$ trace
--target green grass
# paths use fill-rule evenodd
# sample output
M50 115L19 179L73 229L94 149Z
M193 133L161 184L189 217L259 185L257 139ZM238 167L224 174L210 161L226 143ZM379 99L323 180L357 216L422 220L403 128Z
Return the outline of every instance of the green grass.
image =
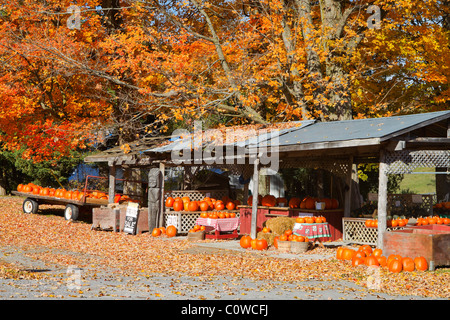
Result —
M417 194L421 194L436 193L436 182L434 174L405 174L403 180L400 184L400 188L399 192L405 191L409 190L412 193ZM435 172L434 168L418 168L413 172Z

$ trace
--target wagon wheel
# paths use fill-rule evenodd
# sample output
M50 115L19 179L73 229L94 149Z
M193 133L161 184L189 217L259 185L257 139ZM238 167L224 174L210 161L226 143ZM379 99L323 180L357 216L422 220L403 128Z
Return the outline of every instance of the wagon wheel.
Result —
M38 210L38 204L35 200L28 198L26 198L23 203L23 212L27 214L33 213L34 215Z
M79 215L79 208L75 205L71 204L67 204L65 209L64 212L64 216L66 220L77 220Z

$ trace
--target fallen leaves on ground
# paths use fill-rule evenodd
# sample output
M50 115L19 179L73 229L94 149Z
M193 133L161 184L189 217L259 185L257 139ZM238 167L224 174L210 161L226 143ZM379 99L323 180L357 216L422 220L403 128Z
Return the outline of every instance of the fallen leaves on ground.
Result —
M90 268L119 271L123 275L136 275L149 277L153 274L176 275L182 274L196 277L205 281L217 276L224 276L239 279L262 280L267 281L267 287L261 290L269 290L272 282L296 283L307 280L329 281L334 280L347 280L372 290L393 295L416 295L420 296L450 298L450 269L438 269L433 272L403 272L398 274L390 273L384 267L375 272L365 267L353 267L347 262L334 259L336 248L316 248L303 254L327 254L334 257L320 260L310 259L287 259L277 258L272 255L274 248L261 252L252 250L242 251L222 250L215 253L191 253L195 244L182 237L169 238L153 237L148 233L134 236L130 234L91 230L91 225L83 222L68 223L61 215L45 215L45 206L41 206L41 213L28 215L22 212L22 199L17 197L0 197L0 245L5 246L15 246L25 250L35 249L35 253L30 257L46 262L56 263L64 266L75 265L82 268ZM0 278L5 274L15 274L0 267ZM183 292L177 289L174 293L180 296ZM319 290L307 286L305 290Z

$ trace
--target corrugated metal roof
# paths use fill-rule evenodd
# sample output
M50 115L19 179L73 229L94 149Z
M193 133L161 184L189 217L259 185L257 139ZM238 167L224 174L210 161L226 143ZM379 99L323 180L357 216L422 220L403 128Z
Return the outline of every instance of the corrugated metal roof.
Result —
M345 141L341 145L351 146L354 140L358 140L360 145L369 144L378 144L383 141L412 130L421 126L425 126L446 119L450 119L450 111L436 112L390 117L349 120L345 121L323 122L318 122L314 120L298 121L302 125L273 131L271 134L265 133L256 134L248 139L229 144L224 144L225 147L231 145L240 148L254 148L262 145L269 146L276 146L289 148L293 145L305 146L310 149L322 143L329 147L331 143ZM107 150L97 155L87 157L84 161L103 161L107 158L116 157L132 154L142 155L146 153L166 153L175 150L191 149L191 135L187 138L168 142L170 137L151 138L150 141L140 141L130 144L131 153L127 154L119 147ZM208 142L202 145L203 149ZM163 141L167 142L162 146Z
M383 137L387 137L424 123L430 120L437 119L442 117L446 118L450 118L450 111L442 111L429 113L389 117L349 120L329 122L317 122L310 126L297 128L279 137L279 146L287 145L329 142L343 141L350 140L378 138L383 141Z
M315 123L315 120L306 120L304 121L299 121L295 122L298 126L287 128L277 130L277 129L267 132L261 131L263 132L250 137L250 138L232 143L224 143L223 146L225 147L229 146L244 147L263 143L275 137L279 137L299 128L304 128ZM194 144L195 146L195 141L192 141L193 137L194 136L190 135L188 137L180 139L165 145L159 147L153 148L146 150L148 152L155 152L159 153L170 152L173 150L180 150L191 149ZM202 148L206 147L208 141L203 141ZM242 134L247 134L244 132L245 128L242 128ZM251 135L252 132L249 131Z

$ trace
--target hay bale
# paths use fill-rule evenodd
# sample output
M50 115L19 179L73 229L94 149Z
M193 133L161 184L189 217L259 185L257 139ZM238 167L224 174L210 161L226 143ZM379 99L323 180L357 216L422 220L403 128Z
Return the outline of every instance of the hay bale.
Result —
M257 233L257 239L265 239L267 242L269 246L273 245L274 241L276 235L275 235L272 233L265 233L261 231Z
M278 236L282 235L285 231L290 229L292 230L295 224L295 218L289 217L275 217L277 218L272 218L266 221L265 225L270 228L274 236Z

